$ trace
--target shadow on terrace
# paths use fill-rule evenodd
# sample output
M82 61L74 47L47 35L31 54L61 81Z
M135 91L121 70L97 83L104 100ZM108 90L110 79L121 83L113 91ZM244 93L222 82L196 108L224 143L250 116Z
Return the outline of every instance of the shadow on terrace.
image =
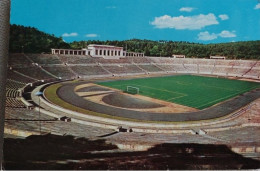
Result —
M37 136L30 136L25 139L18 139L6 138L4 144L4 157L5 161L4 166L6 170L14 170L21 169L26 170L67 169L101 169L105 170L122 169L195 169L253 169L260 168L260 161L247 158L233 152L225 145L180 144L160 144L146 151L136 152L119 151L115 145L107 144L104 139L96 140L90 140L83 138L76 138L72 136L60 136L48 134L47 135Z

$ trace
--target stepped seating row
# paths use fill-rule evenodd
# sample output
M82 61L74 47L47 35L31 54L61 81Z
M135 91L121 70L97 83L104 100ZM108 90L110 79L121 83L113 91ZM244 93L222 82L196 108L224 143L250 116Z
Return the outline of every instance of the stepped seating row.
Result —
M173 60L177 62L174 63L179 63L182 64L180 63L191 65L197 65L198 64L198 60L196 59L190 58L192 59L183 58L185 59L175 59Z
M8 70L7 73L7 77L8 79L18 81L25 84L27 83L31 83L37 81L30 78L26 77L25 77L21 75L20 75L15 72L11 70Z
M234 68L229 72L236 75L241 76L248 71L248 69L238 68Z
M220 66L222 67L218 66L215 66L217 67L214 67L213 74L221 74L226 75L227 71L227 68L225 67Z
M215 60L205 59L197 59L197 64L201 65L199 66L204 65L212 65L212 67L215 63Z
M208 66L199 66L199 72L202 73L206 73L211 74L213 70L214 66L210 65Z
M6 87L9 89L12 89L17 90L25 86L25 83L20 82L13 80L7 79L6 83Z
M224 74L243 76L244 75L250 76L251 75L255 77L259 75L259 70L260 62L240 60L223 60L201 59L180 59L156 57L131 57L116 59L112 59L94 58L87 56L60 55L38 54L25 54L32 60L40 64L44 64L41 69L40 67L31 65L31 62L22 54L11 54L9 60L11 64L15 64L13 67L13 71L9 70L8 73L8 79L17 81L24 83L35 82L36 80L49 79L54 77L52 75L63 78L71 78L75 77L75 73L81 76L94 75L104 75L112 73L114 74L143 73L144 71L151 72L172 71L182 73L201 73ZM8 82L9 89L16 89L22 86L22 84L14 87ZM65 63L76 64L67 66L61 64ZM15 71L16 71L27 76L25 76L15 73ZM91 64L88 67L81 64ZM98 63L105 64L99 67ZM57 65L51 65L53 64L59 64ZM132 64L133 62L137 65Z
M6 88L6 97L8 97L15 98L19 96L19 92L17 90L13 90L13 89Z
M6 100L6 107L19 108L25 108L24 103L23 105L23 101L22 103L21 101L16 99L16 98L7 97Z
M237 60L215 60L215 65L231 66L236 67L234 66L245 67L252 67L256 62L257 61L253 61Z
M155 63L160 64L167 63L168 64L173 63L173 58L163 58L159 57L161 58L157 57L149 57L150 61Z
M18 72L30 77L35 78L33 79L37 79L39 80L52 78L52 76L51 76L45 72L40 68L35 66L29 66L31 67L21 68L15 68L12 70L18 71Z
M181 68L183 70L185 70L185 68L183 68L183 65L175 66L177 65L167 65L159 64L161 65L157 64L157 66L165 71L173 72L174 70L174 72L179 71L176 69Z
M149 58L139 57L128 57L129 61L133 62L137 64L150 63L151 63L151 60Z
M59 59L64 63L71 64L93 64L97 63L97 59L90 57L86 56L74 55L76 56L70 55L59 55Z
M116 65L112 66L104 66L104 68L105 68L109 71L114 74L120 74L135 73L143 73L144 71L139 68L135 65Z
M253 76L259 78L260 78L260 69L259 68L257 69L253 69L246 73L245 75L248 76Z
M50 54L26 54L34 63L43 64L62 64L62 63L58 56Z
M105 64L112 64L110 63L117 64L130 64L131 63L131 59L130 58L126 58L112 59L108 59L98 58L96 59L98 63Z
M28 60L24 55L25 54L17 53L11 53L10 55L9 53L8 64L10 66L28 66L32 65L31 61Z
M18 108L20 109L10 107L6 107L5 110L5 115L6 119L23 119L38 120L39 118L39 112L34 110L30 110L26 108ZM54 119L54 118L47 115L40 115L41 119Z
M260 68L260 61L257 61L253 68Z
M101 66L95 65L91 66L71 66L71 69L79 75L81 76L86 75L103 75L108 74L108 72L104 70Z
M148 72L159 72L164 71L159 68L153 65L149 64L150 65L138 65L138 66Z
M65 78L72 78L76 76L68 69L68 67L61 65L58 66L50 66L46 67L48 66L42 67L42 68L54 75L58 77Z
M193 64L193 65L186 64L185 66L184 64L184 68L185 68L187 72L193 73L197 73L198 72L198 68L197 64Z

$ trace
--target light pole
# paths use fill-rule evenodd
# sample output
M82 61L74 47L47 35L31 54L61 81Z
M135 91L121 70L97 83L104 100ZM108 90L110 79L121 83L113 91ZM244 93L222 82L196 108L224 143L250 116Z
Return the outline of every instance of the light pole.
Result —
M39 91L40 92L36 92L35 95L38 96L39 100L39 104L38 105L39 109L39 113L38 118L39 122L40 136L41 134L41 124L40 111L40 98L43 94L43 93Z
M0 170L2 170L3 156L4 133L4 129L5 111L5 101L6 97L5 93L6 89L6 85L7 65L8 55L9 37L10 17L10 0L0 0Z

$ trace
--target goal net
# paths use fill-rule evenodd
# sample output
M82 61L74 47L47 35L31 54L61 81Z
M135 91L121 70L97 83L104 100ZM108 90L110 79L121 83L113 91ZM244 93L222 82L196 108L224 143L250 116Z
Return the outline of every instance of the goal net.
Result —
M131 86L127 86L126 92L130 94L139 94L139 88L137 87Z

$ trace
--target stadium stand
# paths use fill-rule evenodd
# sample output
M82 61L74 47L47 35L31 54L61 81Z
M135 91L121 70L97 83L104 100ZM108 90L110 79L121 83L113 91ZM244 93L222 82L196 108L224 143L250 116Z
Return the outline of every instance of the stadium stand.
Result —
M13 89L16 90L21 88L25 86L25 83L19 82L14 80L8 79L7 80L6 85L9 89Z
M164 71L159 68L154 66L155 65L147 64L142 64L138 65L138 66L148 72L161 72Z
M7 98L6 99L6 107L19 108L25 108L24 104L19 100L15 98L11 98L9 97Z
M131 63L131 59L129 58L125 58L113 59L109 59L97 58L96 61L101 64L130 64Z
M48 79L52 77L52 76L42 70L40 67L36 66L28 66L30 67L16 68L12 69L18 72L28 76L32 78L40 80L44 79Z
M97 63L96 59L92 58L93 57L88 56L74 55L76 56L70 55L58 55L58 56L63 63L72 64L95 64Z
M62 79L69 79L74 78L77 76L83 77L105 75L119 75L153 73L166 73L170 72L175 73L196 73L217 75L224 76L234 76L258 79L260 78L260 61L234 60L224 60L202 59L191 59L187 58L183 59L166 58L160 57L129 57L117 59L111 59L111 60L100 58L93 58L90 56L57 55L43 54L23 54L15 53L10 55L8 63L9 67L6 93L8 110L16 109L17 107L21 108L25 107L19 99L20 93L19 89L23 88L26 84L30 83L33 84L42 80L57 79L59 76Z
M72 78L76 76L68 69L69 68L63 65L56 65L54 66L44 66L43 69L44 69L57 77L66 78Z
M123 65L119 64L117 65L108 65L104 66L103 64L103 68L104 67L109 71L114 74L121 74L136 73L144 73L144 71L143 71L135 65L134 64L132 65Z
M103 70L101 66L95 65L91 65L89 66L70 66L70 68L80 76L96 75L105 75L109 73L104 70L104 68Z
M13 53L9 55L8 61L8 65L14 67L25 66L23 67L29 66L33 63L27 59L24 55L25 54L17 53Z
M26 54L27 57L31 59L34 63L43 64L43 65L48 64L62 64L62 63L58 57L59 56L47 54Z
M214 67L214 65L199 65L199 73L208 74L212 74Z
M10 54L8 76L9 80L14 80L23 83L31 83L35 81L61 77L63 79L75 78L77 76L88 76L113 74L117 75L124 74L134 74L151 72L155 73L156 72L160 73L164 72L191 73L214 74L212 75L234 76L250 78L259 78L260 75L259 70L260 62L256 61L240 60L225 60L203 59L199 59L187 58L181 59L158 57L129 57L117 59L112 59L94 58L90 56L72 55L62 55L40 54L25 54L13 53L15 54Z

